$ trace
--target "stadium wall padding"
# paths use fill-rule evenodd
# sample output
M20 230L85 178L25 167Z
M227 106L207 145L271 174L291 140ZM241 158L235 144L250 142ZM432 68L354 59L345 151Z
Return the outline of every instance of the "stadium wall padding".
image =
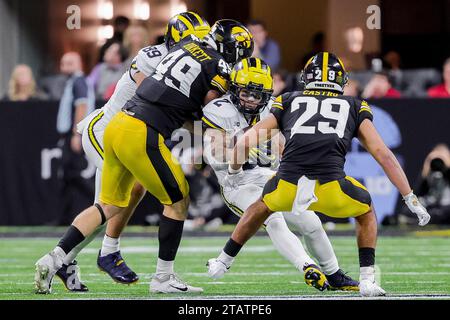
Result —
M58 137L55 129L58 102L0 102L0 135L2 139L0 146L0 225L38 225L53 224L64 216L70 221L77 213L92 203L92 198L75 189L72 194L75 200L71 212L62 213L58 211L60 198L58 194L58 165L60 150L57 145ZM438 143L444 142L450 145L450 99L384 99L371 102L375 116L375 124L386 142L400 159L412 184L418 176L427 153ZM366 152L355 141L347 158L346 171L366 185L371 192L380 222L385 215L395 212L398 202L398 194L389 183L381 170ZM161 209L151 197L147 197L133 218L132 223L143 224L145 215L151 212L156 212ZM88 166L83 174L93 182L94 168Z

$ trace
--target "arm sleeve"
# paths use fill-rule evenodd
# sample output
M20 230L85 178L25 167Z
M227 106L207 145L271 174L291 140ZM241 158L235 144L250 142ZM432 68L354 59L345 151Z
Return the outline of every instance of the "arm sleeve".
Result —
M74 82L73 89L73 93L74 105L77 106L84 103L88 103L88 85L85 78L83 77L78 77Z

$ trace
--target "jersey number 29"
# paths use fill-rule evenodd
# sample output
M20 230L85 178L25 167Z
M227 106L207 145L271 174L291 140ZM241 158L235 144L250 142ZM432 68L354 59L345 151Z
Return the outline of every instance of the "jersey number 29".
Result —
M302 96L296 98L292 101L291 112L294 112L298 110L302 104L306 104L305 112L302 113L295 123L291 130L291 137L296 134L315 134L316 130L316 126L309 126L303 125L320 111L320 113L325 119L338 120L335 128L331 127L329 122L325 121L317 121L317 129L324 134L330 134L334 133L338 135L339 138L343 138L349 114L350 106L348 102L344 99L330 98L325 99L320 102L319 100L313 97ZM333 105L338 106L338 110L334 111L332 107Z
M190 56L179 57L185 52L181 49L178 50L169 54L161 61L157 67L156 72L153 76L156 80L160 81L164 79L165 84L170 87L179 91L189 98L192 84L201 72L201 64Z

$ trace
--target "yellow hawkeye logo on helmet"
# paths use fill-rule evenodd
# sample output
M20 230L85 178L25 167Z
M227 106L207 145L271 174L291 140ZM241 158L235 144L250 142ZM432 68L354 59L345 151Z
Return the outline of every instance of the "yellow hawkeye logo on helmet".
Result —
M235 40L239 42L240 43L244 44L246 48L250 48L252 43L252 38L251 34L241 27L237 26L232 28L232 32L231 33Z

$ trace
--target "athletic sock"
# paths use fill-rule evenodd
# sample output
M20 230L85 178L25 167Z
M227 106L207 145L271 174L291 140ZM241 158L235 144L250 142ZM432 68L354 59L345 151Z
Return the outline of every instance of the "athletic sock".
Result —
M62 248L58 246L54 248L52 252L59 258L62 260L60 260L64 265L64 259L66 255L66 254Z
M236 242L231 238L230 238L226 244L223 250L224 253L233 258L237 255L243 246L243 245L240 244Z
M359 257L360 267L373 267L375 264L375 248L365 247L361 248L359 248Z
M86 237L85 238L82 242L75 247L68 253L64 259L64 265L68 265L73 262L76 257L82 249L86 247L89 243L91 243L93 239L95 239L97 235L101 232L105 230L106 226L105 225L101 225L96 228L92 234Z
M181 221L169 218L163 215L160 221L158 236L159 242L159 253L158 257L162 260L168 262L173 262L175 259L181 239L184 225L184 221Z
M218 260L219 260L225 264L228 268L230 267L234 260L234 257L233 257L229 255L223 251L219 254Z
M157 275L162 274L170 274L174 273L174 261L166 261L159 258L158 258L157 262L156 273Z
M100 254L101 258L112 253L118 252L120 249L120 238L116 238L110 237L106 234L105 233Z
M80 232L78 228L73 225L71 225L66 232L59 242L57 246L58 247L62 249L64 251L65 255L68 253L85 239L85 236Z

